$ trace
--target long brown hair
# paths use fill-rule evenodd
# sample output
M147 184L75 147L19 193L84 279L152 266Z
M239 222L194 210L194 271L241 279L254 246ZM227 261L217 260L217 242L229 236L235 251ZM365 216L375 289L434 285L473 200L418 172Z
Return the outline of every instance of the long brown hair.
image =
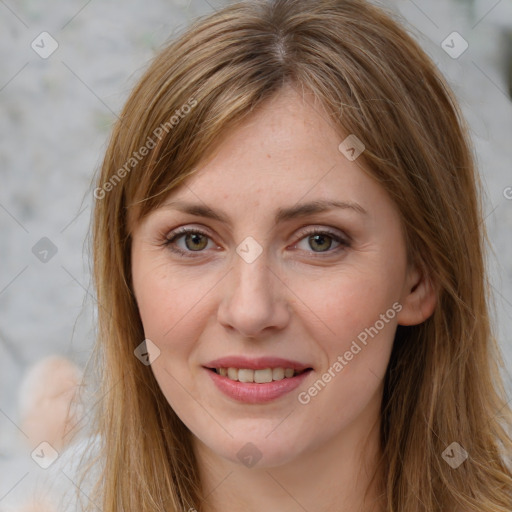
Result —
M437 305L433 315L419 326L398 327L385 379L381 432L386 512L510 511L512 500L512 471L507 461L512 460L511 417L500 372L503 362L490 322L490 290L486 272L487 237L482 212L481 187L465 123L451 91L430 59L394 18L379 8L360 0L250 0L236 3L199 20L158 53L131 94L112 133L94 193L96 199L92 231L94 275L98 304L98 336L91 364L100 369L101 384L93 427L101 439L101 472L88 506L99 505L105 511L201 511L204 498L191 445L191 434L166 401L150 369L133 355L145 336L131 286L130 227L152 211L210 155L223 134L287 85L311 92L325 109L324 115L342 133L354 134L365 143L364 168L383 186L400 211L410 259L426 270L437 287ZM455 441L468 453L468 459L455 470L443 455Z

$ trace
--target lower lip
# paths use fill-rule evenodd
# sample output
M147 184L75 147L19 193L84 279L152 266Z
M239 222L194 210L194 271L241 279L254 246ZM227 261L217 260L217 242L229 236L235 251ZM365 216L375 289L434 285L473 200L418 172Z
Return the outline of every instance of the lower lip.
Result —
M293 377L267 383L246 383L235 381L220 375L214 371L206 369L217 388L226 395L238 401L246 403L265 403L276 399L290 392L299 386L310 373L312 370L306 371L298 375Z

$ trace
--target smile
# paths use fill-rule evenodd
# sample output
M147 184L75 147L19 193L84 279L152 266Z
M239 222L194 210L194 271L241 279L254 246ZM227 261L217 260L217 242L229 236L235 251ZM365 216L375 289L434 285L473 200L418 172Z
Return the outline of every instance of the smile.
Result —
M211 368L211 370L222 376L234 381L245 383L260 383L258 384L268 383L294 377L308 370L297 371L292 368L285 368L281 367L261 369L256 370L230 367L222 367L218 368Z

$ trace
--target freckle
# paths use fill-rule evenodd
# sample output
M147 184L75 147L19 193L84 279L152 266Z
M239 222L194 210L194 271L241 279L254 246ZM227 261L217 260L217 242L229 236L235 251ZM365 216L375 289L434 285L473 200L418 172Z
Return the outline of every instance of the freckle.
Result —
M267 154L267 158L269 158L270 160L271 156L270 154L269 154Z

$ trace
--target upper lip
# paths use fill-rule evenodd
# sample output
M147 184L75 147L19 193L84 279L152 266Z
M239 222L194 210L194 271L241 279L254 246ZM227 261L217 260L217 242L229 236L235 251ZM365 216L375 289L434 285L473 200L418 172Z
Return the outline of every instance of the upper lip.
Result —
M305 370L312 367L311 365L302 363L295 361L277 357L272 357L268 356L256 358L251 358L240 356L227 356L210 361L204 367L211 368L226 368L251 369L257 370L261 369L282 367L283 368L291 368L297 371Z

